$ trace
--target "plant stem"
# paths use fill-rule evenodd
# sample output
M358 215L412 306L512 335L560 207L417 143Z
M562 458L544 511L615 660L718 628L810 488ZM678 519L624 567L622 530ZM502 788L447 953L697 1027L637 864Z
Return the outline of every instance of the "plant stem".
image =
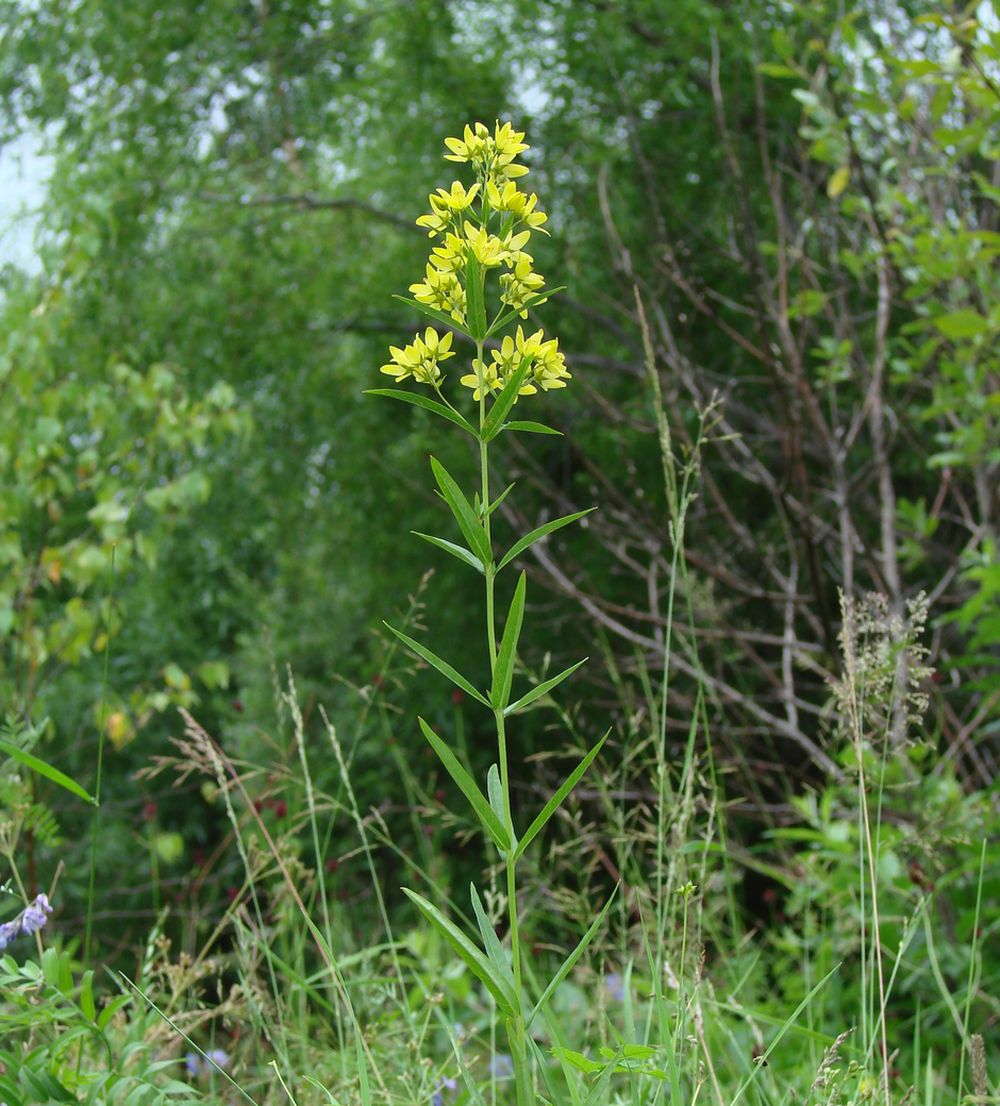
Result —
M506 874L509 928L514 986L519 1008L506 1025L514 1072L517 1106L534 1106L534 1098L526 1042L526 1029L522 1006L522 977L516 889L516 865L514 859L515 837L510 796L510 785L504 716L502 709L494 709L497 734L500 779L505 819L512 845L504 859ZM485 568L487 638L491 675L495 667L497 656L495 619L495 568L492 560ZM487 539L491 539L490 514L488 442L480 437L481 510ZM484 373L482 368L483 342L476 343L480 398L480 430L484 423L486 414Z

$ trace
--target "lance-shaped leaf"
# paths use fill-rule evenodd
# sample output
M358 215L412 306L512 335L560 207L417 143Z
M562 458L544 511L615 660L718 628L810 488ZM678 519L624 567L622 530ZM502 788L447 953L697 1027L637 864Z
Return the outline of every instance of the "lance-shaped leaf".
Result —
M417 641L383 621L386 627L414 653L440 672L458 687L486 706L491 706L490 702L460 673L448 663Z
M457 425L478 440L479 434L475 427L459 413L451 409L444 404L423 395L401 389L385 388L365 389L364 394L390 398L431 411Z
M486 338L487 326L484 297L484 274L471 247L467 250L466 261L466 296L467 316L471 337L478 342Z
M501 851L510 851L510 837L504 822L495 812L478 786L449 747L422 718L418 718L418 723L424 736L449 774L470 803L484 828Z
M509 430L559 436L563 436L561 431L538 422L517 420L505 423L501 430Z
M486 516L491 515L502 503L507 497L516 484L511 483L490 503L485 512Z
M392 297L415 309L419 312L437 321L458 332L471 337L468 331L451 315L413 299L398 294Z
M553 520L531 531L516 542L501 560L497 567L497 572L533 544L555 531L571 523L592 512L597 507L594 507Z
M518 700L505 708L503 713L507 716L515 714L540 698L547 694L572 674L590 658L584 658L560 673L536 686Z
M525 298L521 307L513 309L497 317L488 329L487 336L491 336L501 330L524 310L529 309L533 306L564 290L566 286L558 286L532 295Z
M458 524L472 551L478 555L484 564L492 563L492 551L488 537L474 510L455 481L443 466L432 455L430 462L435 479Z
M553 977L527 1019L525 1027L529 1026L541 1007L546 1003L557 988L569 974L587 947L596 935L604 920L617 892L617 887L573 951L569 955Z
M510 606L494 669L490 699L495 710L503 710L508 703L512 684L515 656L523 618L525 599L526 575L523 571L518 580Z
M572 790L600 751L611 731L610 727L595 745L585 756L571 774L550 798L541 811L531 824L518 844L513 859L518 859Z
M431 544L449 553L481 573L484 573L484 568L480 560L466 548L443 538L416 531L410 532Z
M403 892L417 907L423 915L441 934L452 949L466 964L472 972L487 988L506 1017L514 1017L518 1004L513 989L494 967L481 949L431 903L412 890L404 887Z
M487 776L487 795L490 805L500 820L506 825L506 810L498 768L495 763L490 766Z
M470 890L473 909L487 955L497 971L514 991L514 981L510 965L505 956L499 939L493 926L486 914L477 890L474 884L470 884Z
M86 791L81 785L61 771L35 756L5 741L0 740L0 752L17 761L26 767L89 803L98 806L97 800Z
M505 419L516 401L520 390L531 366L531 357L524 357L515 371L508 379L492 405L482 424L481 434L482 440L489 441L501 431Z

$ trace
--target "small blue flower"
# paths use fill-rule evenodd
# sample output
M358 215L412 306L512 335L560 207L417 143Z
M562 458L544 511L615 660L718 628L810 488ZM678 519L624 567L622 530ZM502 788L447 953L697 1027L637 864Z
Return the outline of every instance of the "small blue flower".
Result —
M4 949L16 938L20 931L20 919L16 918L13 920L0 925L0 950Z
M432 1106L444 1106L444 1089L453 1092L457 1090L457 1081L451 1078L444 1078L439 1082L432 1099Z
M604 986L607 994L614 1002L622 1002L624 999L624 983L622 975L618 972L612 972L604 977Z
M28 935L36 933L46 924L47 916L53 911L47 896L41 892L18 916L0 926L0 951L8 945L21 933Z
M199 1057L194 1052L188 1052L185 1056L185 1064L188 1074L193 1077L197 1076L199 1072L201 1062Z
M21 918L21 926L22 932L29 935L38 931L46 924L47 916L53 911L45 893L39 893L34 900L23 912Z
M219 1068L225 1069L229 1063L229 1058L227 1053L221 1049L213 1049L206 1054L208 1059Z
M508 1054L504 1053L497 1053L491 1059L489 1063L489 1072L492 1077L499 1080L511 1078L514 1073L512 1057Z

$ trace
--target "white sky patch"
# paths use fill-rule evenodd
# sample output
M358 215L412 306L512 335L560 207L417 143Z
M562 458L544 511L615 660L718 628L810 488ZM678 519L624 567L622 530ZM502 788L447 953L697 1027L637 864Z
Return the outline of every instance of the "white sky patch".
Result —
M45 198L48 179L53 169L53 159L44 153L38 136L26 133L0 149L0 265L11 264L31 273L39 271L40 265L34 242L39 209Z

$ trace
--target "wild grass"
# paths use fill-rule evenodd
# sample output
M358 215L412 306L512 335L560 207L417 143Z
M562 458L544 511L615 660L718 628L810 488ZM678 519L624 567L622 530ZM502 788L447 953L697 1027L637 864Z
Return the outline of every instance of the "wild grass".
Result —
M715 402L700 413L692 445L681 451L673 438L647 333L647 385L659 443L670 567L659 670L638 656L628 672L604 647L604 676L616 699L607 719L537 696L554 743L527 764L536 786L507 762L503 726L510 685L487 703L498 725L500 767L482 797L456 704L453 743L427 737L476 817L446 811L396 735L409 722L394 711L393 690L411 672L401 644L433 668L444 669L419 639L426 580L384 646L377 675L342 718L303 710L291 672L276 682L277 726L256 747L230 752L186 712L173 756L157 758L142 777L200 781L202 794L224 814L238 882L226 906L186 929L180 951L170 906L165 906L131 972L102 970L91 961L92 916L103 873L98 870L99 810L94 815L86 931L12 948L0 960L0 1097L6 1106L53 1101L143 1106L173 1102L383 1104L565 1106L713 1106L865 1103L986 1106L998 1101L990 1043L999 1013L996 902L998 876L995 795L962 795L947 764L909 735L927 723L919 604L903 624L877 603L843 605L842 680L832 689L826 738L835 772L784 799L788 815L754 835L739 825L736 773L716 753L716 704L693 639L685 640L684 695L678 698L676 611L696 623L685 544L702 465L718 425ZM522 576L502 636L494 625L493 562L483 549L491 669L513 668L525 592ZM355 783L355 754L364 742L377 742L385 757L385 803L365 809ZM0 827L0 843L19 889L18 822L34 815L14 802ZM492 487L482 438L482 484L476 510L489 549ZM521 660L516 665L535 688L549 683ZM456 883L469 867L477 869L471 897ZM461 502L438 472L444 498ZM751 897L748 873L765 885Z

